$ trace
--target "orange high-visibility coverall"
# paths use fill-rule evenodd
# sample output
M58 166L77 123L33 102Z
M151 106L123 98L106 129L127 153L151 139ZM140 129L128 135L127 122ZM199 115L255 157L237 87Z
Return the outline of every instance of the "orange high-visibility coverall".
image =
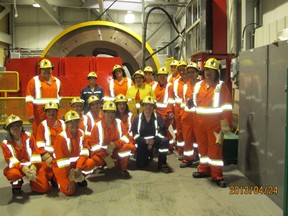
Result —
M106 150L108 145L112 142L115 144L115 148L113 152L112 158L116 160L120 160L120 166L121 170L127 170L128 161L131 151L135 151L135 147L133 143L130 139L127 131L124 125L121 120L115 119L111 125L107 125L106 121L104 119L98 122L97 122L95 126L92 130L90 140L90 148L89 146L91 158L96 161L97 165L100 162L103 167L105 165L104 158L108 156ZM98 156L102 160L98 162Z
M89 119L90 117L91 125L91 130L92 130L95 124L102 119L104 114L102 110L97 114L97 115L93 113L90 111L86 113L86 117L87 115Z
M39 150L40 155L44 155L47 151L53 159L51 163L55 165L56 162L53 155L54 153L54 147L53 147L55 140L56 136L66 129L66 127L64 121L58 119L56 124L52 125L52 124L49 120L45 120L40 123L37 130L36 143L37 146ZM51 167L47 167L46 171L49 179L53 179L56 183L56 181Z
M17 186L17 181L22 179L25 175L22 170L23 166L25 165L29 167L33 164L37 167L37 181L30 181L31 189L36 192L43 193L47 193L50 189L50 185L47 178L46 173L47 164L41 160L41 157L37 148L34 137L28 132L23 132L21 136L21 142L19 145L15 142L4 139L1 146L2 147L2 151L4 158L8 165L3 172L6 177L11 183L13 187L21 188L21 184Z
M207 84L205 81L201 81L195 84L193 98L196 104L196 131L195 129L197 139L200 157L200 162L198 168L198 172L204 173L211 176L215 180L223 179L223 173L222 169L224 164L223 162L222 149L222 145L216 145L216 140L214 132L219 133L221 129L220 120L227 119L231 125L232 117L232 106L230 93L228 88L226 84L221 81L219 81L214 85L207 88Z
M131 127L135 117L131 112L126 113L128 114L125 113L122 117L121 115L121 118L116 116L116 118L120 119L122 122L124 126L126 131L127 131L129 136L129 141L130 139L132 143L135 144L133 134L132 135ZM134 148L130 150L133 152L137 151L136 150L136 146L134 144Z
M39 76L36 76L31 79L28 83L28 84L26 88L26 99L25 97L26 105L26 110L28 117L33 116L34 116L34 120L32 124L32 128L33 134L36 137L38 125L46 118L45 112L43 108L44 104L49 103L47 102L52 101L59 104L60 98L61 83L59 79L51 75L51 83L49 83L44 80Z
M92 126L92 122L90 118L86 115L81 114L80 116L80 120L79 129L83 130L86 136L87 134L88 136L91 134Z
M181 115L181 124L184 143L183 160L187 161L192 161L196 159L197 157L197 151L194 152L194 148L198 148L198 146L196 142L196 138L195 134L194 129L198 125L195 125L195 107L193 107L189 109L188 106L188 99L193 97L192 96L194 85L191 85L191 84L190 80L188 83L184 85L183 91L184 95L185 107Z
M183 153L184 144L182 131L181 124L181 116L182 112L184 109L184 103L183 99L184 97L183 92L183 88L186 83L180 78L173 83L174 102L175 100L174 111L174 118L176 123L176 127L177 133L176 132L177 147L179 155L182 155Z
M69 184L75 184L75 182L69 179L70 170L74 168L80 168L83 174L85 175L93 172L96 164L90 157L89 159L89 153L88 149L84 145L84 132L79 129L76 137L72 136L68 129L65 130L56 137L54 144L54 152L55 156L56 164L53 164L52 168L55 175L61 192L62 192L66 195L71 195L75 193L75 191L68 191L67 189Z
M155 89L156 105L156 113L160 115L163 120L165 125L167 129L167 137L169 141L169 149L172 150L173 148L173 141L174 143L173 137L169 130L168 129L171 123L171 119L169 119L169 113L173 113L174 101L173 87L171 83L169 83L169 82L162 86L158 83Z
M107 96L103 98L105 99L103 100L114 100L116 95L121 94L126 95L128 89L132 86L133 86L133 82L130 78L126 77L122 77L124 78L119 82L117 79L113 79L109 81L109 92L105 94Z
M158 82L153 80L149 83L145 82L144 83L149 85L150 87L151 85L152 90L155 91L155 89L158 83Z
M176 81L179 77L180 79L180 74L179 73L174 77L171 73L168 77L167 80L168 82L173 84L175 80Z
M142 112L142 107L140 104L141 100L142 100L147 96L152 96L155 100L155 95L153 89L152 91L152 87L147 84L143 84L139 89L139 87L135 85L128 89L126 96L128 103L127 102L130 112L134 115L138 115L136 114ZM140 101L136 101L137 97L136 99L137 94L138 90L139 92Z

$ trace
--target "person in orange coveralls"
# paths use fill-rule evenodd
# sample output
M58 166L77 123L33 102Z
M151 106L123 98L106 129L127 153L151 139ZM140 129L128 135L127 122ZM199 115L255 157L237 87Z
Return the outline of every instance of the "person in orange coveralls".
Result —
M79 97L75 97L71 100L70 105L72 110L77 112L79 114L80 118L80 123L79 128L84 131L85 135L88 135L88 137L91 133L92 128L92 124L91 119L87 116L83 114L84 101Z
M54 151L56 163L52 165L53 172L57 180L60 191L67 195L73 195L76 191L76 181L78 186L83 187L87 186L87 182L84 176L89 174L93 172L95 168L96 164L89 156L89 151L84 145L84 132L79 129L80 117L78 113L72 110L70 110L65 114L64 119L66 126L66 130L61 133L55 138L54 147Z
M132 86L133 86L133 82L130 78L126 77L125 71L121 65L115 64L112 71L113 79L109 81L109 92L105 94L104 101L114 101L116 95L121 94L126 95L128 89Z
M53 72L54 67L51 62L47 59L42 59L39 64L40 71L39 75L33 77L28 83L26 90L26 99L25 97L26 104L26 110L29 122L32 123L32 129L34 137L36 137L38 125L46 118L46 116L42 106L51 101L55 103L60 103L60 98L61 84L60 80L52 75L52 70Z
M154 91L157 85L157 80L156 82L153 78L154 72L152 67L150 66L146 66L143 71L144 73L145 79L145 83L151 86L153 91Z
M174 120L176 124L176 131L177 129L176 135L176 139L177 143L176 143L178 154L178 160L182 161L183 157L184 142L183 137L181 125L181 116L182 112L184 109L184 104L183 97L184 99L183 90L184 85L188 83L189 79L187 75L186 70L187 63L184 61L180 61L177 67L177 69L180 74L180 78L175 80L173 84L173 90L175 103L174 108Z
M48 102L44 107L47 118L47 119L42 121L39 125L37 130L36 143L42 158L42 160L46 162L48 166L46 170L48 176L53 187L58 187L55 176L54 175L51 167L52 163L55 164L55 161L53 157L54 152L54 148L53 146L56 136L62 132L63 131L65 131L65 123L62 119L57 119L58 111L58 104L57 104L53 102Z
M32 191L40 193L47 193L50 189L50 185L48 180L46 176L45 167L48 166L43 166L45 162L42 162L41 157L38 151L35 141L34 137L29 132L25 132L23 126L23 121L17 116L12 114L6 118L4 128L7 132L7 134L1 145L4 158L8 165L3 172L5 176L10 182L12 186L12 194L19 194L22 192L21 187L23 183L23 177L26 176L30 182L31 187Z
M192 176L195 178L212 177L212 182L216 183L220 187L226 187L227 185L223 178L223 165L224 167L222 152L224 137L224 133L229 132L232 119L232 106L230 93L228 87L224 82L219 80L221 66L219 61L214 58L210 58L205 62L204 69L205 67L204 73L205 79L197 83L194 88L193 101L196 108L196 137L198 144L200 157L200 161L197 172L193 172Z
M86 114L87 117L90 118L91 124L91 131L92 129L96 123L102 119L104 114L101 108L101 102L97 96L93 95L88 98L87 102L90 108L88 112Z
M169 151L173 153L174 147L174 143L173 136L168 129L171 124L173 123L174 119L173 106L174 108L173 88L172 83L167 82L168 70L167 72L166 67L160 67L157 73L158 79L158 83L155 89L156 105L156 113L160 115L164 121L165 125L167 129L167 137L169 141Z
M198 125L195 125L195 107L189 107L189 100L192 96L192 94L195 84L199 81L198 78L199 73L200 69L197 63L193 62L191 62L187 65L186 70L187 74L189 78L189 82L188 83L184 85L183 90L184 97L183 99L185 106L184 110L182 111L181 118L181 124L184 143L183 159L181 165L180 163L180 168L183 168L192 166L194 162L199 161L198 150L198 143L197 145L194 129Z
M98 157L102 160L100 162L102 166L106 164L109 169L116 167L115 160L117 164L120 163L120 175L124 178L130 178L130 174L127 170L129 156L134 148L133 142L129 138L128 132L125 126L121 120L115 118L116 116L116 106L114 102L108 101L103 104L104 117L101 121L97 122L95 126L92 130L90 140L90 154L92 159L99 165Z

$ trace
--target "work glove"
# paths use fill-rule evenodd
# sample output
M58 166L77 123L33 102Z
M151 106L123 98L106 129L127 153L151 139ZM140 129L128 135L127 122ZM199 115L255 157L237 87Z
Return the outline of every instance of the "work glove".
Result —
M215 140L216 145L222 145L224 141L224 134L221 130L219 133L213 132L216 139L216 142Z
M43 157L41 157L43 161L44 161L49 165L47 166L51 166L51 163L53 159L53 157L51 157L51 155L47 152L43 155L41 156Z
M36 177L37 174L37 168L33 163L30 167L30 171L35 174Z
M189 110L190 109L194 107L195 106L194 102L192 98L190 98L187 100L188 104L187 102L188 105Z
M29 180L30 181L36 181L37 175L36 177L36 173L32 170L29 170L31 169L27 166L23 166L22 169L23 172Z
M72 181L79 182L81 182L85 180L85 178L82 174L81 169L73 169L73 167L70 171L68 178Z
M113 158L112 159L111 155L109 155L105 157L104 160L108 168L110 169L116 166L115 165Z
M230 128L229 123L227 119L222 119L224 120L220 120L221 130L223 133L230 132Z
M109 155L113 155L113 152L115 148L115 146L114 142L110 142L110 144L108 144L106 151Z

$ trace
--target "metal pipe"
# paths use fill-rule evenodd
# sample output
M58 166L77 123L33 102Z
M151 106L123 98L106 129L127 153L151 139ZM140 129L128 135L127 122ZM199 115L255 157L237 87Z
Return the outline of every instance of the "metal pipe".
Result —
M143 31L142 48L142 63L141 67L144 68L145 64L146 48L145 50L146 44L146 33L148 21L149 15L150 15L152 11L157 9L163 11L168 17L172 25L177 32L177 33L181 35L181 34L177 28L177 27L171 16L170 16L166 10L160 7L154 7L150 9L146 15L143 27ZM161 48L159 51L162 50Z

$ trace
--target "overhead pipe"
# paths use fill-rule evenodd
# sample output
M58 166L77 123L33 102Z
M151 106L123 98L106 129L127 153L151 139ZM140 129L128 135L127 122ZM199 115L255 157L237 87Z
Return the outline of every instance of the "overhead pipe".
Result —
M181 36L181 34L177 28L177 27L171 16L170 16L166 10L160 7L154 7L150 9L146 15L143 27L142 48L142 63L141 67L143 68L145 67L145 63L147 59L146 58L146 48L145 50L146 44L146 33L148 21L148 19L152 11L156 10L160 10L164 12L166 14L175 30L176 30L179 36L177 37ZM157 53L167 47L169 44L154 52L154 54L150 55L148 58L148 59L153 55Z

